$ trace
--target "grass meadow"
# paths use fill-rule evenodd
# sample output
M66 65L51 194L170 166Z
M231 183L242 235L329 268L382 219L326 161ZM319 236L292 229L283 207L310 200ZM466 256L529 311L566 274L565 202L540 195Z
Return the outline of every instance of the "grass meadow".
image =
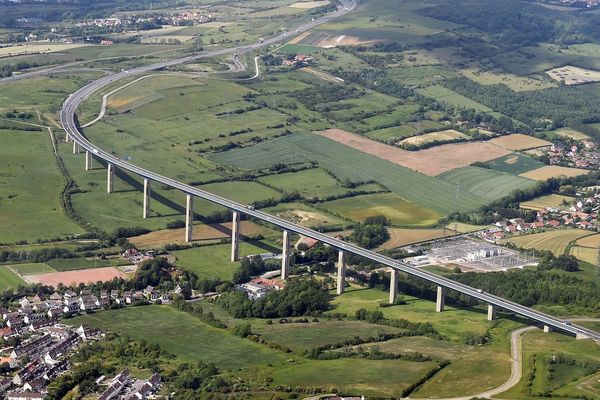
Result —
M20 285L25 285L25 282L18 276L6 267L0 267L0 290L4 291L5 290L14 288Z

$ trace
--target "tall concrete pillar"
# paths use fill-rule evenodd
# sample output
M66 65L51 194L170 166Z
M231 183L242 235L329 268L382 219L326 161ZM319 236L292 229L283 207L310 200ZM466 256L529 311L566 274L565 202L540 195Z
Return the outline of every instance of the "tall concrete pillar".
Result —
M487 315L487 319L488 321L492 321L495 319L496 313L495 307L493 305L489 304L488 307Z
M186 218L185 241L187 242L191 242L193 237L193 217L194 213L193 206L193 196L187 193L186 198Z
M553 331L553 328L551 326L545 325L544 324L543 329L544 333L548 333Z
M232 233L231 242L231 261L233 262L239 260L240 236L240 216L239 212L235 211L233 213L232 222L231 235Z
M67 132L65 135L65 142L68 143L70 138L69 134Z
M337 275L337 295L344 293L345 289L346 264L346 259L345 254L342 250L338 252Z
M283 232L283 240L282 257L281 278L286 281L289 277L290 271L290 244L291 236L289 231L285 230Z
M143 217L144 219L149 217L150 215L150 209L151 191L151 187L149 179L145 178L144 177L143 202Z
M88 171L92 169L92 154L88 151L86 149L85 156L85 167L86 171Z
M390 279L390 285L389 300L389 304L394 304L396 300L397 296L398 286L398 270L394 269L391 270Z
M437 291L436 312L443 312L445 307L445 288L441 286L437 286Z
M114 190L114 171L115 167L112 163L108 163L107 166L107 193L112 193Z
M78 154L79 152L79 144L78 146L77 142L73 141L73 154Z

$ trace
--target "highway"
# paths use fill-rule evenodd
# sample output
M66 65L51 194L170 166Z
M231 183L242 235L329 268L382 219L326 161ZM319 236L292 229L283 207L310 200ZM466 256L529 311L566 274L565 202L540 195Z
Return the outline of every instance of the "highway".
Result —
M346 0L344 7L332 13L295 28L292 35L283 33L256 43L234 48L223 49L149 65L142 66L103 77L83 87L74 93L64 102L60 117L62 125L68 136L96 158L101 159L119 168L156 182L178 189L185 193L208 200L227 208L266 222L285 230L312 238L345 252L357 255L428 281L439 286L467 295L480 301L517 314L557 330L587 337L600 341L600 333L586 328L565 322L559 319L513 302L481 291L477 289L452 280L413 267L405 263L293 223L273 215L257 210L250 209L244 205L199 189L127 162L97 147L86 138L76 123L76 111L81 102L100 89L128 76L157 70L202 58L206 58L235 53L242 54L288 39L292 36L311 29L351 11L356 5Z

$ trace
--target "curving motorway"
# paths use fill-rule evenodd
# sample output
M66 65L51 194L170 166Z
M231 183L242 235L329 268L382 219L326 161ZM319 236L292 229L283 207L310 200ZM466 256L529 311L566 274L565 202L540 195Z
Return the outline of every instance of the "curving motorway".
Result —
M484 303L521 315L548 327L575 335L600 341L600 333L580 326L570 324L551 316L502 298L481 291L477 289L425 271L417 269L407 264L304 227L258 210L249 209L244 205L202 190L127 162L97 147L86 138L76 122L76 110L81 103L95 92L115 82L131 75L153 71L199 59L231 54L243 54L271 44L277 43L289 38L285 32L257 43L238 47L206 52L191 56L138 67L101 78L83 87L68 97L63 106L60 117L62 125L68 137L75 141L79 146L88 151L96 158L103 160L119 168L164 185L172 187L192 196L203 198L232 210L264 221L284 230L316 239L341 251L358 255L395 269L423 279L442 287L453 290L477 299ZM292 36L311 29L353 10L356 6L355 1L344 0L344 6L334 12L295 28Z

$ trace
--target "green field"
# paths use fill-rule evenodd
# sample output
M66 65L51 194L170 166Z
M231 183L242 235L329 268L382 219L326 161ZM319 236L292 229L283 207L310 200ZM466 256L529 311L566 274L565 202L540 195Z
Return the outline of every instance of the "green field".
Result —
M434 85L423 89L418 89L418 92L423 95L446 103L453 106L465 108L472 108L479 111L488 112L493 112L490 108L458 93L452 90L439 85Z
M440 214L414 203L408 202L392 194L386 194L361 195L360 196L340 199L322 203L319 206L335 214L348 218L357 222L362 222L368 217L383 215L390 220L392 224L396 225L411 226L425 226L434 224L441 216Z
M29 275L39 274L44 273L56 272L56 269L52 268L48 263L26 263L24 264L19 264L11 265L11 268L17 273L22 276Z
M47 264L58 271L68 271L82 269L106 267L122 265L130 265L130 262L121 258L99 259L71 258L73 259L56 259L48 260Z
M552 230L545 232L533 234L527 234L515 236L503 240L503 242L513 243L516 246L527 249L546 250L550 251L557 256L564 253L570 244L578 239L591 234L589 232L579 229L563 229L561 230Z
M211 362L224 369L232 369L252 367L269 363L280 365L284 360L284 354L244 339L232 335L226 330L215 328L186 313L178 311L169 306L147 306L145 307L132 307L120 310L109 311L73 318L68 322L76 327L83 323L117 332L129 336L135 340L145 340L152 343L159 343L163 349L177 355L181 360L192 362L202 360L207 363Z
M0 290L5 290L9 289L14 288L19 285L25 285L26 283L19 277L11 271L6 267L0 267Z
M11 243L23 240L31 241L48 238L59 237L81 233L82 229L64 215L60 200L61 192L65 183L56 166L51 143L47 130L40 132L32 132L0 130L0 139L2 143L0 150L0 157L3 161L3 166L0 172L0 236L0 242Z
M484 168L470 166L446 172L437 177L456 186L460 190L466 190L478 196L483 197L491 201L497 200L510 194L516 190L523 190L533 187L536 183L531 180L506 173Z
M295 351L301 351L312 348L326 345L339 343L357 336L364 338L374 337L378 331L382 331L393 333L402 331L402 329L379 326L361 321L338 321L332 320L313 323L305 323L283 324L274 323L271 325L260 325L254 330L259 334L266 339L280 344Z
M231 248L231 244L220 244L218 245L202 246L184 250L179 250L172 253L177 257L176 266L193 272L200 278L220 278L226 280L230 280L239 266L239 262L230 262ZM240 248L240 255L243 256L268 253L273 252L279 252L280 250L264 242L246 241L241 241Z
M501 157L497 159L489 161L485 164L490 168L497 171L504 172L517 175L543 167L545 164L530 157L519 153L514 153L509 155Z
M348 179L355 182L374 180L405 200L413 202L439 212L446 213L457 209L466 211L475 209L488 202L482 198L465 192L459 193L458 203L456 199L455 187L440 180L418 173L319 136L310 134L296 134L283 137L246 148L207 155L211 160L236 167L250 170L266 168L278 163L289 163L291 154L295 157L296 162L317 161L321 167L331 171L340 179Z
M551 194L549 195L541 196L531 200L524 202L520 202L520 207L526 209L540 210L545 209L549 207L558 207L562 205L563 201L565 201L569 203L575 200L573 197L571 197L555 194Z

